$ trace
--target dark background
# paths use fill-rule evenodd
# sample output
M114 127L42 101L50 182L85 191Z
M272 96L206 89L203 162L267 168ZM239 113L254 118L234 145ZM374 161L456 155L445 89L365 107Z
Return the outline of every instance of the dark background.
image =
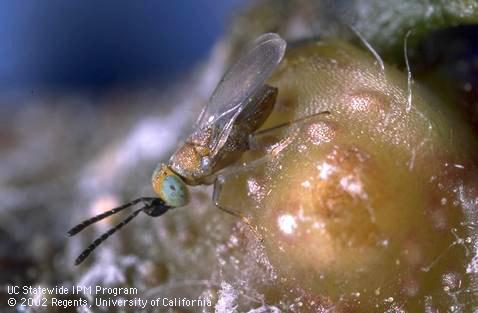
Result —
M241 1L237 0L180 0L176 1L156 0L135 1L127 0L85 0L75 1L53 0L27 0L23 1L0 1L0 91L29 89L101 91L120 86L133 86L170 81L207 56L213 44L224 31L226 24Z

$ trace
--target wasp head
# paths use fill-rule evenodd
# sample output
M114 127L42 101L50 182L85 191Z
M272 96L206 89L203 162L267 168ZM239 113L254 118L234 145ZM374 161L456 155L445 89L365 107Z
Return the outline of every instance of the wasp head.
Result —
M183 206L187 204L189 200L189 195L187 187L181 177L174 173L168 166L164 164L160 164L153 173L152 178L152 185L155 192L165 203L167 205L171 207L179 207Z

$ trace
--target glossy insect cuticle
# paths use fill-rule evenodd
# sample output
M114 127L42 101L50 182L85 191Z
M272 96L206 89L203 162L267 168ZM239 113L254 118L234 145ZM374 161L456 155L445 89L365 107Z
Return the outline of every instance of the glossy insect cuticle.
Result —
M256 230L245 216L235 213L219 204L220 192L224 176L221 175L219 180L216 172L233 164L249 147L249 138L267 119L273 108L278 90L265 83L281 61L285 53L286 43L278 34L268 33L258 37L229 69L222 78L212 95L206 107L201 113L197 128L186 141L170 158L168 165L164 164L158 165L154 171L151 180L153 188L159 198L150 200L145 198L141 198L121 207L121 210L142 201L146 206L137 210L119 224L93 242L78 258L76 264L80 263L103 241L134 218L138 214L142 211L151 216L158 216L163 214L171 208L186 206L190 200L187 185L214 184L213 203L222 210L239 217L250 226L252 231L257 234ZM75 227L70 231L70 235L75 234L87 226L120 210L114 210L101 214Z

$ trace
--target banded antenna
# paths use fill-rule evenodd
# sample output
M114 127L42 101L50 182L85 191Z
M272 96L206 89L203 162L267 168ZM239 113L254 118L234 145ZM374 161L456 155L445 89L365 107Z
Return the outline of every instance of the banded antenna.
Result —
M108 211L104 212L84 221L74 227L68 231L68 236L72 236L80 232L85 228L105 218L117 213L138 203L152 200L155 198L149 198L143 197L134 200L121 206L112 209Z
M133 219L142 211L147 210L151 208L152 204L150 203L135 211L120 223L109 230L96 239L79 255L75 261L75 265L79 265L103 242L109 237L117 231L127 224ZM156 198L152 198L142 197L144 198L139 198L121 206L117 207L88 219L77 225L68 231L68 235L72 236L80 232L85 228L107 217L117 213L136 204L140 202L145 202L150 201Z

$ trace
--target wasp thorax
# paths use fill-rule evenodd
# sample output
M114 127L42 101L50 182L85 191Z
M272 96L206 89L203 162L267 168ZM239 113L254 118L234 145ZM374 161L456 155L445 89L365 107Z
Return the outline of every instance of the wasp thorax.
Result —
M180 207L185 205L188 203L189 197L188 191L186 186L182 179L176 174L165 164L162 164L157 167L153 173L152 178L152 185L155 192L167 205L174 207Z
M169 167L177 173L190 185L196 185L201 183L200 178L210 175L210 160L208 160L209 149L203 146L193 143L187 142L179 148L171 157L169 163ZM207 166L204 165L208 162Z

